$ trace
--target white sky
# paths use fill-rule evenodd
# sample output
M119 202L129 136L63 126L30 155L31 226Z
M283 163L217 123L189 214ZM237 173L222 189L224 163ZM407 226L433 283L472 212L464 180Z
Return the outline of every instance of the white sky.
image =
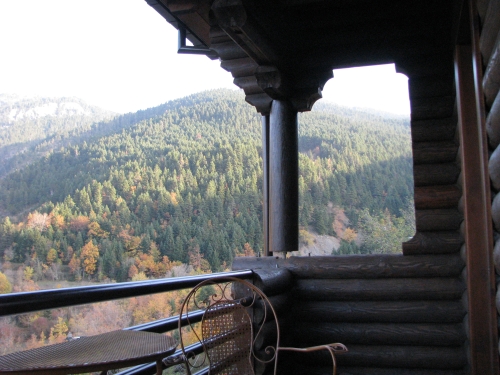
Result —
M170 100L208 89L224 87L236 88L229 73L220 68L218 60L212 61L205 56L177 55L177 31L143 0L0 0L0 93L14 93L22 95L57 96L76 96L100 107L118 112L128 112L155 106ZM367 107L400 114L409 114L407 80L404 75L396 74L393 65L334 71L335 77L328 82L323 93L324 100L355 107Z

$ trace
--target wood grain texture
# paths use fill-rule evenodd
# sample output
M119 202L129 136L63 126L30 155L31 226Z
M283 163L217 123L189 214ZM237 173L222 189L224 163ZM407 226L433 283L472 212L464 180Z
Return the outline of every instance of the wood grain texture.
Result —
M272 100L266 93L262 92L263 93L251 94L245 96L245 100L250 104L256 107L256 110L260 113L264 115L269 114L271 107Z
M298 280L295 290L299 298L312 301L378 301L385 300L389 301L400 300L452 300L461 298L462 294L465 290L465 286L458 278L443 278L409 279L400 278L398 279L354 279L344 280L340 279L322 280Z
M226 38L225 40L217 42L212 42L211 49L215 50L221 59L225 60L229 60L245 58L247 56L243 50L229 38Z
M453 141L456 131L456 122L452 117L440 119L418 120L411 121L411 127L412 141L416 143L424 142L443 141Z
M236 77L247 76L253 74L257 68L257 64L251 59L247 57L243 58L228 60L223 60L221 63L221 67L232 74L236 79Z
M453 141L429 142L416 142L414 141L412 145L413 153L413 159L414 165L423 164L432 164L454 162L456 158L458 147Z
M411 116L412 120L419 120L434 119L445 118L450 117L453 113L454 101L454 97L450 92L449 94L451 95L445 96L420 97L411 99Z
M299 258L301 257L293 257L288 260L288 267L293 274L299 279L308 278L335 278L341 279L364 278L398 278L403 277L407 278L434 277L446 277L459 275L464 265L461 259L456 256L433 256L407 257L399 255L380 254L378 255L363 255Z
M299 172L298 157L298 125L297 112L293 107L291 103L285 100L273 100L270 115L270 124L269 189L270 204L269 209L269 251L273 253L278 252L296 251L299 247L298 235L299 225L299 199L298 176Z
M262 220L263 256L270 256L269 243L269 211L270 207L269 200L269 168L270 146L269 140L270 126L270 120L269 115L263 115L261 119L262 129L262 179Z
M456 231L451 231L447 232L417 232L413 238L402 244L403 252L404 255L442 254L451 254L459 252L464 240L460 232Z
M296 279L353 279L394 278L418 278L451 277L460 275L464 266L463 262L459 255L432 255L406 256L391 254L375 254L369 255L324 256L310 257L291 257L287 259L277 259L273 257L238 257L233 260L233 270L272 268L287 268Z
M500 143L500 95L497 95L491 107L486 120L486 129L488 136L488 141L491 148L495 149Z
M463 215L456 209L430 209L428 210L416 210L415 213L417 231L449 231L458 230L463 219Z
M293 335L296 337L301 337L302 345L309 346L321 345L321 343L340 342L347 346L354 345L411 345L448 347L449 346L462 346L466 338L464 329L462 324L430 324L422 323L418 324L414 323L401 324L383 323L326 323L319 321L313 322L296 324L285 328L288 335Z
M276 313L278 317L278 319L286 317L290 313L290 308L293 302L293 296L289 293L269 297L269 301ZM274 319L274 317L270 308L269 304L265 303L261 300L255 304L254 312L254 322L258 324L264 322L268 322ZM264 308L265 305L266 311Z
M493 256L494 264L497 275L497 276L500 275L500 240L497 240L494 247ZM497 290L499 289L497 286Z
M484 65L487 65L490 59L500 28L500 2L494 0L490 0L488 6L484 20L480 37L479 46L481 53L483 59Z
M491 107L500 89L500 37L497 37L491 56L484 74L483 83L483 88L486 106L489 108ZM499 18L499 25L500 23L500 16Z
M492 206L491 211L492 209L492 217L495 229L500 232L500 194L497 194L493 200Z
M500 147L497 147L493 153L491 155L488 162L488 166L489 176L493 187L496 191L500 191Z
M304 322L354 322L358 323L373 322L408 323L461 323L465 315L465 310L461 301L350 301L346 302L336 301L303 301L292 306L292 315L298 320Z
M440 185L436 186L415 187L414 194L415 208L418 209L456 208L461 197L462 193L460 188L455 185Z
M415 186L451 185L456 183L460 172L460 170L456 163L450 162L451 163L427 164L422 164L414 165L413 171L414 177L414 182Z
M346 367L344 366L371 367L387 367L413 369L422 369L431 370L435 369L452 370L462 370L466 363L466 354L464 348L425 346L413 346L349 345L349 352L337 356L338 369ZM294 361L294 363L308 363L318 365L331 366L331 358L328 353L320 352L310 353L304 354L280 352L280 361Z
M387 367L389 368L371 367L359 367L341 366L337 368L337 375L466 375L465 370L444 370L422 369L395 368ZM294 364L291 366L296 372L288 372L289 374L296 373L294 374L323 375L331 373L331 366L320 367L309 363L305 366L302 364Z
M256 77L253 75L249 75L251 76L244 76L236 78L233 80L234 84L244 90L246 95L249 95L263 93L263 90L258 86Z
M290 271L284 268L273 269L258 269L254 270L254 284L268 296L272 296L281 294L290 290L293 285L293 279L292 275Z
M272 320L274 321L269 321L264 324L258 336L256 331L255 335L254 348L257 350L261 350L265 349L268 345L276 346L277 334L278 333L277 326L278 328L276 321ZM281 326L285 323L280 320L280 331L282 327Z

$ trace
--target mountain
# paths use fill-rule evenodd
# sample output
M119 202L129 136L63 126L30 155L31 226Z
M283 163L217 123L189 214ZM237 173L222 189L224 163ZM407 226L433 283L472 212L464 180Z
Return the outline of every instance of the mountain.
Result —
M80 99L76 98L47 98L41 97L27 98L14 95L0 94L0 158L2 162L0 168L0 177L12 170L26 165L43 156L51 150L64 144L70 138L89 130L93 124L113 118L115 114L97 107L89 105Z
M138 272L153 276L162 270L164 257L214 271L226 268L235 256L256 254L262 250L262 191L261 118L239 92L228 90L212 90L169 102L161 106L117 117L92 126L91 131L72 138L65 146L53 149L42 158L8 173L0 181L0 210L17 216L16 222L6 219L0 226L0 254L16 262L55 264L55 259L71 268L74 275L125 280ZM300 208L301 240L308 241L308 232L340 236L349 246L342 251L357 251L352 242L370 214L378 223L387 220L402 227L402 211L412 199L412 171L409 122L400 118L375 114L331 105L299 116ZM338 226L335 221L344 216L350 218L350 227ZM83 267L89 256L95 261L93 268Z
M22 143L44 139L54 134L60 134L86 126L92 123L111 118L116 114L87 104L79 98L24 98L13 95L0 94L0 147L12 144Z

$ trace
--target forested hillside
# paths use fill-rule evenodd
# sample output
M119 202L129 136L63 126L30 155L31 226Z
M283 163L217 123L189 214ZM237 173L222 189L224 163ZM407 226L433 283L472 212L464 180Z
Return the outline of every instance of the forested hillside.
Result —
M14 95L0 94L0 158L2 162L0 168L0 176L10 170L13 165L13 158L17 159L18 167L34 160L49 149L48 145L55 146L53 142L59 142L63 139L90 129L91 125L99 121L111 119L115 114L97 107L89 105L78 98L25 98ZM24 155L16 158L20 154Z
M11 262L24 262L38 274L56 278L61 268L68 265L73 278L127 280L141 272L147 277L161 276L177 261L191 264L195 269L216 271L226 268L235 256L256 254L262 250L262 174L260 117L238 92L226 90L216 90L173 101L159 107L122 116L90 126L90 131L69 137L66 145L54 149L43 158L15 171L12 167L0 181L0 208L11 216L30 210L18 223L6 218L0 226L0 256ZM412 199L411 158L408 120L322 104L313 112L299 115L300 178L299 182L301 239L307 241L309 231L340 236L344 241L342 252L373 252L394 250L374 243L360 249L353 243L360 230L366 238L377 231L389 229L400 238L411 235L411 225L405 218L407 205ZM339 233L335 215L344 211L350 220L350 228ZM17 165L22 165L22 155L18 157Z
M88 139L102 137L122 130L145 119L151 118L164 113L168 103L161 106L119 116L116 114L88 104L78 98L21 98L14 95L0 94L0 161L0 178L14 170L24 168L25 166L59 148L82 143Z

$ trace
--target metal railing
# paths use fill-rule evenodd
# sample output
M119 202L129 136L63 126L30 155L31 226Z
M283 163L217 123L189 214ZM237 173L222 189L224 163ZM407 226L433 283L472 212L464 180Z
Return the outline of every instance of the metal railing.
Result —
M207 280L222 280L228 277L233 277L241 279L250 279L253 275L252 270L243 270L190 276L167 278L152 280L86 286L70 288L43 290L39 291L15 293L0 295L0 316L4 316L27 313L38 311L107 301L128 298L192 288L201 282ZM124 330L132 330L162 333L178 329L179 315L126 328ZM156 363L152 363L133 367L118 374L123 375L155 374L156 370ZM189 318L191 322L202 319L203 311L190 313ZM191 345L189 351L195 353L202 352L202 347L200 343ZM187 324L187 320L183 318L181 324ZM181 354L179 349L174 355Z

